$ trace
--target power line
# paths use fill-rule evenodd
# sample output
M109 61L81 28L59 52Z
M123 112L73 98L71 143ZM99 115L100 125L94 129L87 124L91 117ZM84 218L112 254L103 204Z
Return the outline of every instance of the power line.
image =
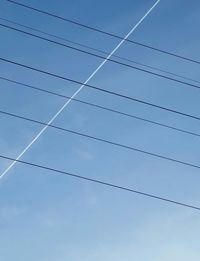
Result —
M124 39L120 40L118 44L113 48L109 54L94 70L88 77L80 87L72 94L71 98L75 98L89 81L95 76L102 67L106 64L108 60L120 47L125 41L140 25L152 11L160 1L161 0L157 0L152 6L139 20L123 38ZM56 113L52 116L48 122L48 125L45 126L41 129L31 141L22 151L16 158L18 161L27 151L38 139L46 130L50 124L52 124L54 121L62 112L71 102L73 100L69 99L64 103ZM14 161L4 170L0 176L1 180L16 163L16 161Z
M33 31L38 32L47 36L53 37L53 38L67 42L84 48L89 49L93 51L108 55L109 53L103 50L98 49L81 43L79 42L73 41L60 36L54 34L48 33L42 30L16 22L11 20L0 17L0 20L19 26L23 28L32 30ZM171 72L167 70L161 69L157 67L148 65L140 62L135 61L131 59L126 58L121 56L115 55L111 55L115 58L128 62L141 66L157 71L171 75L185 80L195 82L200 84L200 81L193 79L189 77L184 76Z
M186 134L198 137L200 137L200 134L172 126L155 121L144 118L131 114L127 113L117 110L103 106L93 103L82 100L76 98L72 98L73 101L99 109L107 111L123 116L138 120L145 122L162 127L176 131ZM0 80L8 81L9 82L28 88L55 96L62 98L71 99L71 97L44 89L38 87L32 86L34 85L27 84L13 80L3 77L0 76Z
M78 48L59 42L40 36L32 33L28 32L6 25L0 23L0 26L4 27L4 28L19 32L29 36L55 44L72 50L76 51L101 59L105 60L107 58L101 55L86 51L82 49ZM183 81L167 76L157 73L141 68L125 63L110 58L106 60L113 63L114 63L139 71L161 78L165 79L181 84L194 88L199 90L200 88L200 86L190 83Z
M123 39L123 37L115 34L113 33L107 32L103 30L90 26L84 24L67 18L59 16L53 13L48 12L37 8L31 7L33 6L23 4L12 0L8 0L6 1L19 6L24 7L33 11L39 12L39 13L47 15L63 21L77 25L93 31L119 39ZM174 53L164 50L139 42L128 39L126 39L126 41L136 45L150 49L155 51L169 55L177 58L191 62L198 64L200 64L200 61L190 58Z
M200 169L200 166L187 162L165 156L151 152L147 151L137 148L119 143L90 135L85 133L83 133L69 129L68 129L44 122L26 117L19 115L0 110L0 114L2 114L13 117L23 120L46 126L56 129L61 131L66 132L83 137L91 139L97 141L105 143L111 145L119 147L133 151L144 154L161 159L169 161L183 165L195 168Z
M94 183L113 188L121 190L128 192L137 194L142 196L147 197L158 200L163 201L168 203L173 204L192 209L200 211L200 207L199 207L170 199L159 196L152 194L133 189L119 185L111 183L106 182L99 180L79 175L65 171L60 170L58 169L52 168L34 163L26 161L19 160L15 160L15 159L4 155L0 155L0 159L1 158L6 160L15 161L22 164L41 169L60 174L69 176L75 178L80 179L85 181Z
M37 72L66 81L75 83L81 85L83 85L89 88L106 93L112 95L129 100L139 103L149 106L166 111L180 115L186 117L194 119L199 121L200 119L200 117L189 114L172 109L154 104L143 100L138 99L128 96L115 92L100 88L100 87L95 86L88 84L84 84L84 83L73 79L67 78L67 77L52 73L48 71L45 71L41 69L30 66L7 59L0 57L0 60L18 66Z

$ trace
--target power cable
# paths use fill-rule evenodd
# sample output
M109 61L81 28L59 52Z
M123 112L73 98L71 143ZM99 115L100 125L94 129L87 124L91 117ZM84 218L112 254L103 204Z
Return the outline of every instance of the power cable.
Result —
M76 174L61 170L53 168L26 161L18 160L15 159L4 155L0 155L0 158L11 161L15 161L22 164L40 169L41 169L56 173L69 176L75 178L80 179L85 181L94 183L124 191L137 194L142 196L147 197L158 200L163 201L168 203L177 205L195 210L200 211L200 207L199 207L181 202L166 198L156 195L147 193L145 192L115 184L106 182L101 180L90 178L85 176L81 176Z
M72 98L73 101L86 105L99 109L107 111L123 116L138 120L145 122L162 127L170 129L176 131L186 134L198 137L200 137L200 134L172 126L155 121L144 118L131 114L127 113L117 110L103 106L93 103L82 100L76 98ZM13 80L0 76L0 80L2 80L16 84L24 87L27 88L33 89L33 90L45 93L62 98L71 99L71 97L66 95L61 94L44 89L28 84Z
M37 8L31 7L33 6L23 4L12 0L7 0L7 2L23 7L24 7L33 11L50 16L63 21L77 25L93 31L119 39L123 39L123 37L115 34L113 33L107 32L103 30L90 26L84 24L67 18L59 16L53 13L48 12ZM128 39L126 39L127 42L140 46L146 48L156 51L160 53L166 54L180 59L198 64L200 64L200 61L190 58L184 56L164 50L139 42Z
M35 38L49 42L66 48L76 51L95 57L105 60L106 58L106 57L90 52L86 51L82 49L70 46L63 43L52 40L35 34L18 29L10 26L6 25L0 23L0 26L5 28L8 29L22 33L26 35L28 35ZM173 78L168 76L157 73L141 68L125 63L110 58L106 60L113 63L114 63L139 71L161 78L165 79L181 84L194 88L198 89L199 91L200 87L200 86L190 83Z
M200 119L200 117L189 114L172 109L158 105L138 99L125 95L111 91L95 86L88 84L84 84L84 83L73 79L67 78L67 77L52 73L48 71L43 71L45 70L40 69L30 66L7 59L0 57L0 60L18 66L47 75L66 81L75 83L81 85L83 85L89 88L106 93L112 95L129 100L139 103L149 106L166 111L176 114L186 117L194 119L199 121Z
M79 42L73 41L60 36L54 34L48 33L42 30L16 22L11 20L0 17L0 20L19 26L23 28L28 29L33 31L38 32L47 36L53 37L53 38L67 42L84 48L107 55L109 54L108 52L83 44ZM152 66L139 62L120 56L116 55L112 55L112 57L128 62L141 66L157 71L171 75L185 80L195 82L200 84L200 81L196 80L192 78L180 75L163 69L157 68L159 67Z
M154 157L169 161L183 165L195 168L200 169L200 165L197 165L187 162L165 156L151 152L147 151L141 149L126 145L112 141L97 137L84 133L83 133L69 129L68 129L44 122L26 117L19 115L0 110L0 114L1 114L17 118L23 120L46 126L65 132L66 132L83 137L97 141L105 143L111 145L119 147L133 151L144 154Z
M126 38L130 37L130 36L141 24L153 10L157 5L160 1L161 0L157 0L152 6L139 20L124 37L122 40L120 40L118 44L111 50L109 54L94 70L88 77L84 82L84 84L79 87L71 96L71 98L75 98L82 90L87 83L96 75L107 62L107 61L120 47L125 41ZM58 111L56 111L54 115L49 119L48 124L48 125L44 126L33 138L30 142L22 151L16 158L18 160L24 155L39 138L43 133L47 130L49 124L52 124L59 115L68 107L72 100L70 99L69 99L62 105ZM5 170L4 170L0 176L1 180L16 163L14 160Z

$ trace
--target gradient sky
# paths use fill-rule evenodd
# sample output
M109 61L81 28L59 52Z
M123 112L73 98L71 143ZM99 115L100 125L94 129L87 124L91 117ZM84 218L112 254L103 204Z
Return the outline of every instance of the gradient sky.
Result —
M108 261L134 260L147 261L178 261L199 260L200 214L196 211L112 189L26 166L18 163L0 182L0 258L4 261L18 260L23 261L64 261L68 260L83 261ZM199 170L83 138L49 128L24 156L25 160L136 189L191 204L200 206L200 174ZM200 138L177 132L72 102L68 108L56 119L55 124L60 126L178 159L200 165L199 154ZM197 0L162 0L157 7L131 36L131 39L199 60L200 45L199 30L200 16L199 18L200 4ZM199 108L200 92L196 89L146 74L108 62L89 83L94 85L188 113L199 116ZM101 62L99 59L20 34L0 27L0 56L82 81L85 81ZM147 0L106 1L78 0L19 1L95 27L120 35L126 35L155 1ZM110 52L120 41L16 6L2 0L0 4L0 17L10 19L85 44ZM31 90L0 80L0 109L47 122L64 103L64 99ZM84 87L77 98L171 125L200 133L199 122L108 95ZM199 66L148 50L126 42L115 54L199 80ZM16 157L31 140L42 127L38 125L0 115L0 154ZM70 96L80 86L7 64L0 61L0 75ZM8 166L10 162L0 159L0 173Z

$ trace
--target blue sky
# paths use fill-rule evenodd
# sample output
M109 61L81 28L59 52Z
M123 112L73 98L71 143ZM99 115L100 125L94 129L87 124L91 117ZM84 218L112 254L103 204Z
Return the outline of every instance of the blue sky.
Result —
M0 182L0 255L3 261L18 260L56 261L73 260L79 261L106 260L114 261L135 259L142 261L174 260L178 261L199 260L199 213L194 211L142 197L54 174L18 164ZM200 176L198 170L154 158L73 135L60 132L49 128L24 156L25 160L114 183L200 206L199 180ZM86 133L189 162L199 164L199 151L200 139L96 109L72 102L67 108L55 121L56 125ZM162 0L155 9L132 35L131 39L197 59L200 50L198 25L200 21L199 15L200 1L172 0ZM200 92L189 87L152 76L108 62L89 83L95 85L199 116L198 111ZM101 62L99 59L82 54L4 29L0 27L1 39L0 56L79 80L84 82ZM20 0L22 2L120 35L125 35L154 3L154 1L88 1L75 0L71 1L30 1ZM118 40L44 16L10 4L1 0L0 9L0 16L62 36L109 52L118 44ZM41 93L1 81L0 86L0 109L23 115L47 122L64 103L64 99ZM199 122L97 92L84 87L77 98L109 107L200 133ZM122 56L199 80L199 66L150 51L125 42L116 54ZM0 154L16 157L42 127L0 115ZM0 75L70 96L79 86L1 62L0 63ZM8 161L0 160L0 173L9 165Z

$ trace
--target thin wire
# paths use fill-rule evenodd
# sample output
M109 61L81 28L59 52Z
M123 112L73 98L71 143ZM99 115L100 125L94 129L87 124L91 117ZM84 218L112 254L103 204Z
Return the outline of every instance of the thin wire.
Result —
M63 21L71 23L97 32L106 35L119 39L123 39L123 37L115 34L113 33L107 32L103 30L90 26L84 24L67 18L56 15L56 14L41 10L33 7L29 5L26 5L12 0L8 0L6 1L15 4L19 6L24 7L33 11L39 12L39 13L47 15ZM127 42L143 47L156 51L162 53L175 57L180 59L198 64L200 64L200 61L190 58L174 53L164 50L139 42L128 39L126 39Z
M134 98L130 96L125 95L115 92L100 88L100 87L95 86L78 81L73 79L67 78L67 77L52 73L48 71L46 71L30 66L10 60L0 57L0 60L5 62L9 63L28 69L53 77L66 81L75 83L86 87L112 95L125 99L142 104L149 106L166 111L176 114L186 117L191 118L195 120L200 120L200 117L189 114L179 111L165 107L161 106L139 99Z
M103 50L98 49L81 43L64 38L54 34L48 33L42 30L16 22L12 20L7 19L0 17L0 20L13 24L19 26L23 28L29 29L33 31L38 32L43 34L54 38L60 40L76 45L81 47L89 49L93 51L94 51L108 55L109 53ZM121 60L135 64L141 66L154 70L171 75L185 80L195 82L200 84L200 81L199 81L195 79L177 74L163 69L157 68L159 67L152 66L126 58L121 56L115 55L113 55L113 57Z
M173 78L168 76L167 76L157 73L141 68L125 63L115 60L114 60L110 58L108 59L105 57L94 53L83 50L79 48L73 47L59 42L31 33L6 25L2 24L0 24L0 26L4 27L4 28L16 31L23 34L28 35L32 37L52 43L63 47L68 48L72 50L86 54L101 59L105 60L106 59L110 62L114 63L139 71L161 78L165 79L181 84L194 88L199 90L200 88L200 86Z
M69 176L75 178L80 179L85 181L94 183L113 188L121 190L128 192L137 194L142 196L147 197L158 200L163 201L168 203L173 204L192 209L199 211L200 211L200 207L199 207L181 202L159 196L134 189L115 184L102 181L103 180L99 180L79 175L65 171L53 168L52 168L42 165L37 164L30 162L19 160L15 160L15 159L4 155L0 155L0 158L12 161L16 161L19 163L33 167L41 169L60 174Z
M197 165L187 162L165 156L151 152L140 149L130 146L119 143L109 140L108 140L83 133L69 129L68 129L54 125L44 122L26 117L7 112L0 110L0 114L2 114L13 117L21 119L27 121L42 125L47 126L51 128L76 135L90 139L100 142L119 147L133 151L144 154L161 159L176 163L190 167L200 169L200 165Z
M38 139L46 130L51 123L60 115L65 108L69 105L73 98L75 98L83 88L96 74L104 65L110 58L119 48L125 41L139 26L143 21L151 12L157 5L160 1L161 0L158 0L143 16L136 24L126 35L117 45L111 52L100 64L87 79L74 93L69 100L67 100L64 104L53 116L49 121L48 123L33 139L18 156L16 159L19 160L26 152ZM11 163L11 164L1 175L0 173L0 178L1 180L16 163L16 161L15 161Z
M142 121L155 125L166 128L176 131L186 134L191 135L196 137L200 137L200 134L182 129L178 128L168 125L164 124L144 118L131 114L130 114L117 110L103 106L75 98L74 97L73 101L89 106L99 109L107 111L127 117L138 120ZM45 93L62 98L65 98L70 99L70 97L66 95L61 94L47 90L33 86L31 85L16 81L3 77L0 76L0 80L2 80L10 82L24 87L27 88L33 89L33 90Z

